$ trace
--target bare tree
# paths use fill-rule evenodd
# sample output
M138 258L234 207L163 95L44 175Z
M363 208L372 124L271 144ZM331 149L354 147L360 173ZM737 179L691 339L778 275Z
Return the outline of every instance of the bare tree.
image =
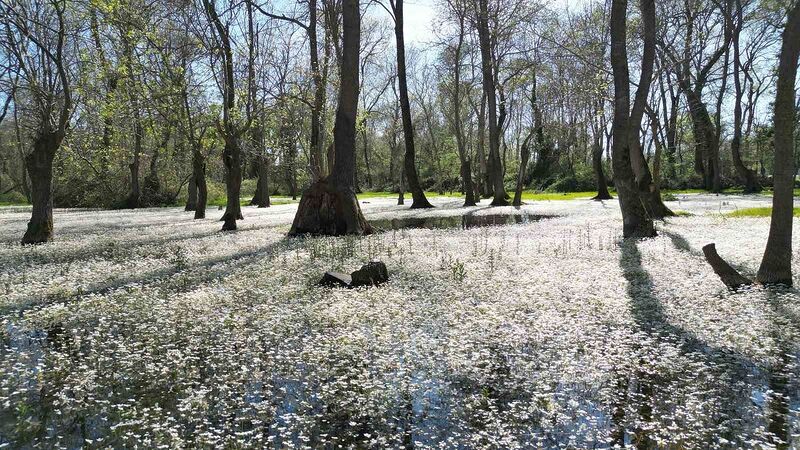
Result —
M19 72L18 89L24 90L30 99L31 127L32 149L25 157L25 166L30 177L32 194L32 214L22 241L23 244L43 243L53 239L53 161L67 133L73 106L70 66L76 53L68 48L67 2L63 0L2 0L2 23L6 30L6 38L2 41ZM15 102L15 109L19 104Z
M503 179L503 171L500 156L501 125L498 118L497 94L495 73L496 69L492 55L492 41L490 32L488 0L477 0L476 11L476 27L479 38L481 59L483 91L487 101L489 138L488 170L493 190L493 199L490 205L497 206L509 205L505 189Z
M394 19L395 29L397 60L397 71L398 89L404 132L405 155L404 160L404 175L412 195L412 209L421 208L432 208L433 206L427 199L419 181L418 173L416 167L416 151L414 143L414 132L408 90L406 66L406 57L404 35L404 19L403 0L389 0L389 8L384 7Z
M203 7L208 20L215 45L219 50L219 56L221 68L220 90L222 95L222 122L217 124L218 130L224 141L224 148L222 154L223 163L226 170L226 210L222 217L224 231L237 230L236 221L243 219L240 202L240 195L242 176L241 145L240 140L249 127L252 120L252 114L245 123L235 118L236 114L236 89L234 75L234 53L232 47L229 25L222 20L216 8L216 0L202 0ZM248 70L248 86L253 82Z
M791 263L792 257L793 193L795 172L794 167L794 135L796 123L795 84L800 46L800 2L796 1L789 12L782 38L782 45L779 58L777 86L774 110L774 147L775 155L773 179L774 187L772 216L767 244L757 276L757 280L762 283L778 283L792 285Z
M342 0L342 24L343 34L339 94L339 100L334 128L334 163L329 177L314 183L303 194L290 231L289 235L312 234L338 235L351 234L368 234L372 232L372 228L366 221L356 198L354 180L356 157L356 127L359 87L360 12L358 0Z
M639 130L645 107L653 68L654 57L643 57L640 80L635 96L633 110L630 103L630 82L626 42L627 16L627 0L613 0L610 19L611 55L611 62L614 79L614 104L612 160L617 190L623 219L623 237L650 237L656 234L652 218L646 209L636 181L632 155L637 156L641 154ZM655 26L655 9L653 0L641 0L641 7L644 29ZM654 34L644 31L644 53L654 52Z

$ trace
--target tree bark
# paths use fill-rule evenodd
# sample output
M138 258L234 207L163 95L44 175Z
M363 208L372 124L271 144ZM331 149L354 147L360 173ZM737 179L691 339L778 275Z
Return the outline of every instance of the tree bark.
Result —
M205 157L202 153L199 143L194 143L193 158L193 174L192 176L196 185L197 195L197 200L194 211L195 210L194 219L204 219L206 210L207 198L207 185L205 175L206 170Z
M189 179L187 188L188 190L187 202L185 206L185 211L195 211L197 207L197 200L198 194L197 183L193 174Z
M762 191L754 170L750 169L744 164L741 154L742 130L742 104L744 93L741 84L740 73L741 73L740 36L744 18L743 17L741 0L735 0L736 12L736 23L729 23L728 27L733 29L734 85L735 90L734 111L734 129L731 144L732 160L737 173L739 176L743 185L745 193L756 193Z
M596 137L593 145L592 156L592 163L597 185L597 195L591 199L596 200L609 200L613 199L608 190L607 181L605 176L602 162L603 148L599 141L599 137Z
M753 285L751 280L743 276L718 255L714 242L704 246L702 250L707 261L714 271L728 288L734 292L744 286Z
M348 234L368 234L372 232L371 226L366 222L355 194L354 183L356 156L356 122L359 86L360 13L358 0L342 0L343 20L343 37L339 99L334 128L334 162L329 178L314 182L303 194L289 234L293 236L307 234L341 235Z
M269 188L269 164L266 156L261 155L257 157L255 162L258 179L255 193L250 203L252 205L256 205L260 208L271 207Z
M503 179L503 171L499 153L500 139L500 129L498 125L497 110L497 100L493 70L493 62L491 52L491 37L489 27L488 0L478 0L479 8L477 22L482 69L482 85L487 101L489 129L489 176L492 184L493 194L492 206L501 206L508 205Z
M35 140L33 151L25 157L25 166L31 181L32 214L21 244L37 244L51 241L53 237L53 162L55 155L63 139L63 133L51 131L39 134Z
M141 204L141 190L139 178L143 135L143 129L138 111L134 113L134 142L133 149L134 153L132 161L128 166L129 167L131 187L126 204L126 208L138 208Z
M412 196L412 209L433 207L427 199L420 184L415 162L416 158L414 139L414 133L408 92L404 38L403 0L393 0L392 5L395 23L395 32L397 52L397 69L399 93L404 134L405 151L404 164L405 173Z
M796 121L795 98L795 81L797 73L798 58L800 54L800 2L795 2L795 6L790 10L782 38L782 45L779 59L776 95L774 110L774 147L775 151L774 168L773 206L769 234L766 247L757 276L757 281L764 284L793 284L791 267L792 247L794 165L794 130Z
M534 133L530 133L525 139L522 145L521 150L519 169L515 191L515 195L512 204L514 206L521 206L522 202L521 198L524 185L525 172L526 172L530 156L530 150L529 146Z
M623 236L638 238L655 236L655 230L652 219L646 211L637 186L631 160L632 137L638 139L638 132L631 130L635 127L638 131L639 124L631 121L630 98L630 83L626 43L627 0L613 0L610 19L611 53L611 62L613 73L615 98L614 102L612 158L616 186L623 219ZM652 3L652 0L642 0L642 13L649 12L654 13L654 8L645 7L645 3ZM640 83L637 99L641 95L645 95L650 86L644 86Z
M325 85L320 68L317 38L317 0L309 0L308 4L309 10L308 37L309 38L310 62L314 87L314 98L311 110L311 124L309 150L310 167L312 183L317 181L324 177L323 160L323 146L321 130L321 116L324 104L325 90Z
M223 223L222 231L231 231L237 229L236 220L243 219L240 202L240 194L242 178L241 169L241 162L239 144L237 139L227 136L222 156L226 172L225 178L227 199L226 200L226 209L221 219Z

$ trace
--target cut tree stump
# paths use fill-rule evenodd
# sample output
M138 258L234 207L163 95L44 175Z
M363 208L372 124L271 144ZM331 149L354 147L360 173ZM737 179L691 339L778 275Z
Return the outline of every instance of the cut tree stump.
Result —
M743 276L718 255L714 242L701 247L707 261L711 266L714 271L720 278L725 285L732 291L736 291L745 286L753 285L753 281Z
M379 261L373 261L363 265L360 269L348 274L331 271L325 273L318 284L323 286L334 287L342 287L353 288L365 286L377 286L386 282L389 280L388 271L385 264Z

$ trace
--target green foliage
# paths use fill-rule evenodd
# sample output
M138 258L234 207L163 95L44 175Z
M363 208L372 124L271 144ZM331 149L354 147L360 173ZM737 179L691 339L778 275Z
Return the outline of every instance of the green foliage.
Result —
M23 194L16 191L12 191L5 194L0 194L0 206L25 205L29 204L26 198Z

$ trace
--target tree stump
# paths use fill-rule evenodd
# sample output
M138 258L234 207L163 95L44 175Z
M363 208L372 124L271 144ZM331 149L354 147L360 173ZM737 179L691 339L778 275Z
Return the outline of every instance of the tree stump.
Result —
M348 275L349 274L331 271L325 273L318 284L322 286L354 288L365 286L377 286L386 282L389 280L388 271L385 264L379 261L372 261Z

